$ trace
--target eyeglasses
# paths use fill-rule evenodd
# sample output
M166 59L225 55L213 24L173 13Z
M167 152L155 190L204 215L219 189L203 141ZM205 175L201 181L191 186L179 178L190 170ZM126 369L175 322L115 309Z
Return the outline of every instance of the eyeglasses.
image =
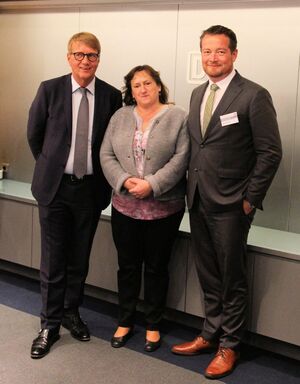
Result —
M90 62L94 62L98 60L99 56L99 54L95 53L88 53L86 54L82 52L73 52L74 58L78 61L82 61L84 58L86 56Z

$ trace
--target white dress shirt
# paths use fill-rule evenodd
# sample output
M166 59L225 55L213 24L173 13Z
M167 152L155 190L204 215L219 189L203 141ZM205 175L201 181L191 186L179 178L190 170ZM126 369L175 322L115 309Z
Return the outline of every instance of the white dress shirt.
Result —
M216 84L218 85L219 89L216 91L213 106L212 112L213 114L231 81L235 75L236 73L235 69L232 70L232 71L227 77L220 81L215 83ZM204 94L201 105L200 110L200 116L201 126L203 126L204 111L205 109L206 102L211 90L210 89L210 85L214 83L209 79L209 83Z

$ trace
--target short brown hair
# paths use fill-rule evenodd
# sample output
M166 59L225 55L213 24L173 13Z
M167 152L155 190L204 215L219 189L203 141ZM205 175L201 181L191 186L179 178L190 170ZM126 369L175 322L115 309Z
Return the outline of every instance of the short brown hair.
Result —
M220 35L222 34L228 37L229 41L229 47L231 52L235 51L237 47L237 39L235 33L230 29L224 26L220 25L214 25L203 31L202 35L200 37L200 50L202 47L202 40L204 36L209 35Z

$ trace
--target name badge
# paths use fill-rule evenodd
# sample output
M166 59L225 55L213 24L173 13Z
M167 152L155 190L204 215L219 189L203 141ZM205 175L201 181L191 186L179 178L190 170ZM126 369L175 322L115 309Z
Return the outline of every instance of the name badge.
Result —
M238 117L237 112L233 112L225 115L220 116L221 125L224 127L225 126L233 124L240 122L239 121Z

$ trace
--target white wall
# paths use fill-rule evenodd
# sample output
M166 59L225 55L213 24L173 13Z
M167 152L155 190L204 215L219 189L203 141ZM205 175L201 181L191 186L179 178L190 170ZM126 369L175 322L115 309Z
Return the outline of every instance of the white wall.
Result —
M147 63L160 70L162 78L170 90L170 99L188 109L190 93L196 85L187 83L187 60L189 51L199 51L199 37L203 29L215 24L223 24L233 29L237 33L239 54L235 67L242 75L265 86L270 92L277 110L284 151L284 159L264 204L265 212L257 214L255 223L261 225L300 233L300 180L299 176L300 158L300 146L299 107L297 103L298 87L300 24L300 6L264 7L255 8L244 4L240 6L215 5L210 7L203 5L128 6L122 5L75 8L53 11L28 11L0 14L0 48L1 52L0 69L0 162L4 160L11 163L9 174L11 178L30 182L34 163L26 142L26 125L28 109L39 84L43 80L61 75L69 71L66 59L66 45L70 36L79 31L90 31L98 36L102 45L101 61L97 75L120 89L123 85L123 76L135 65Z

